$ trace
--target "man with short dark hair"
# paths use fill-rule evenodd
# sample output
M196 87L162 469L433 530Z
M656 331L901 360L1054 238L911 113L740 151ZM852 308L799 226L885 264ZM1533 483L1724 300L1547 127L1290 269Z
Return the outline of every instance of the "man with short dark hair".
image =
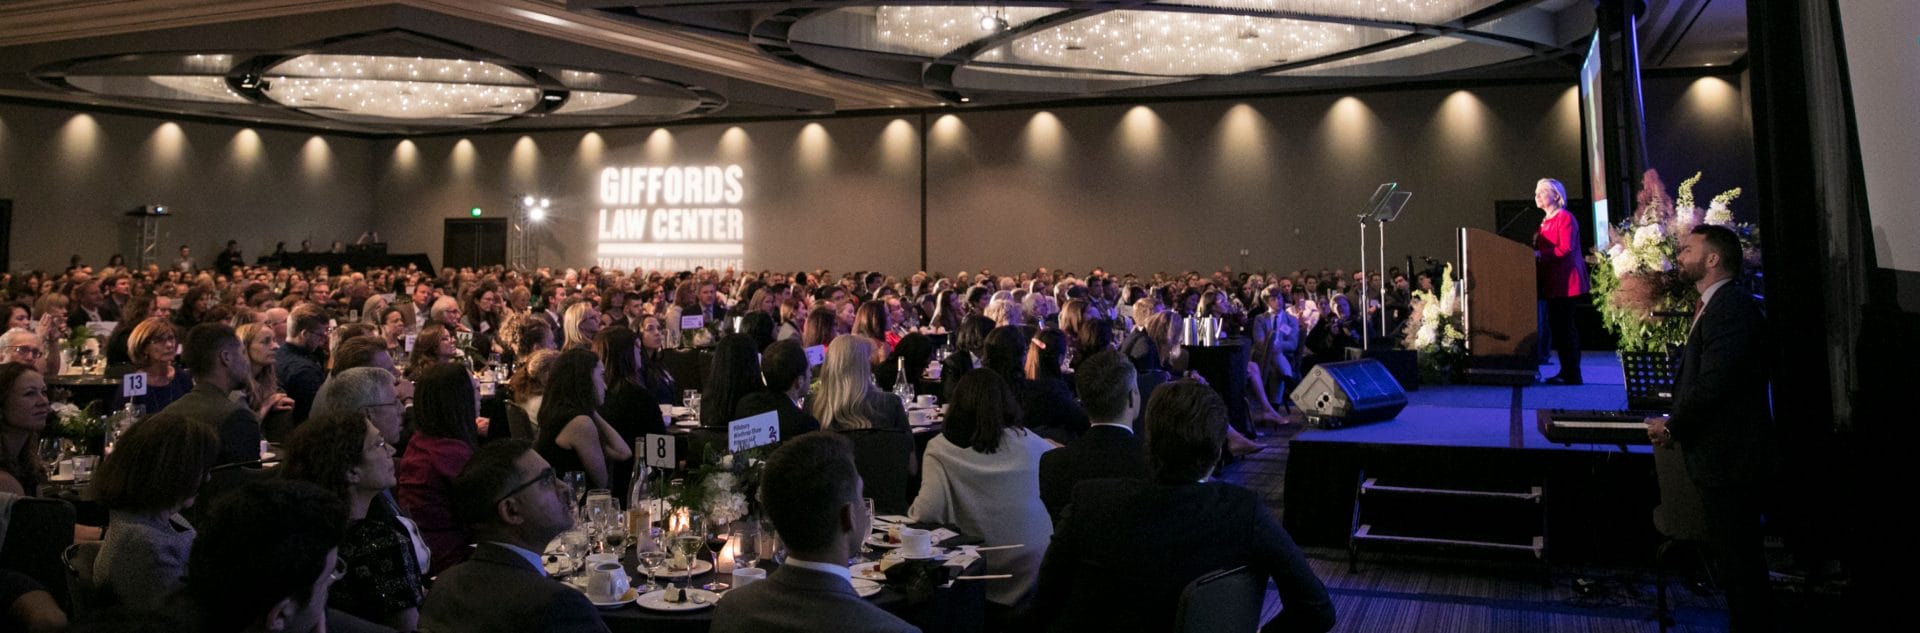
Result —
M1302 554L1256 493L1232 484L1209 481L1227 436L1227 405L1212 388L1190 379L1160 386L1148 401L1146 444L1153 480L1100 479L1079 483L1056 529L1042 566L1030 621L1037 631L1172 631L1181 591L1193 580L1209 572L1246 566L1272 578L1284 609L1261 629L1266 633L1328 631L1334 624L1333 608L1325 588Z
M331 326L330 317L316 305L302 303L289 314L288 338L283 346L275 353L275 373L286 394L295 402L290 418L295 426L308 419L315 395L325 379L326 353Z
M247 386L251 370L244 346L232 329L221 323L203 323L189 330L184 343L184 361L194 378L194 388L162 411L212 426L221 440L216 464L227 464L259 461L262 436L261 424L255 413L245 403L230 399L229 394Z
M455 513L477 545L469 559L440 574L421 609L421 633L576 633L608 630L596 610L583 593L547 576L539 553L555 537L572 527L571 496L563 499L554 470L525 440L511 439L484 444L468 462L453 484Z
M1147 479L1149 471L1141 443L1135 435L1132 423L1141 406L1136 372L1131 362L1117 350L1106 350L1089 357L1075 374L1079 400L1091 421L1089 429L1069 445L1041 454L1038 473L1041 497L1052 519L1057 523L1071 498L1073 487L1082 481L1101 478Z
M801 406L808 393L811 375L804 349L794 340L776 341L766 349L761 360L761 372L766 389L746 395L739 402L737 414L743 417L771 411L778 412L781 440L790 440L802 434L822 429L819 421Z
M1648 419L1650 440L1662 450L1677 443L1683 451L1686 470L1697 490L1704 510L1709 546L1715 556L1718 582L1726 592L1732 631L1764 630L1773 627L1768 567L1765 559L1762 515L1765 487L1772 477L1776 454L1768 388L1769 376L1765 318L1759 303L1738 279L1742 270L1742 248L1737 234L1724 227L1702 224L1684 238L1677 259L1682 279L1692 282L1701 295L1675 381L1672 415Z
M854 464L852 441L836 433L810 433L782 443L768 459L758 496L769 520L774 524L789 552L786 562L762 581L732 590L717 606L711 630L715 633L835 631L846 633L919 631L915 627L859 597L853 588L845 561L859 550L871 519L862 501L863 485Z
M67 325L70 330L76 330L85 327L87 323L111 320L106 316L104 296L98 283L89 281L78 285L73 290L73 308L68 312Z
M344 502L336 495L313 484L281 480L255 482L224 494L197 524L197 535L187 562L186 591L204 633L278 632L311 633L326 630L326 610L331 584L345 574L336 548L344 536L348 513Z

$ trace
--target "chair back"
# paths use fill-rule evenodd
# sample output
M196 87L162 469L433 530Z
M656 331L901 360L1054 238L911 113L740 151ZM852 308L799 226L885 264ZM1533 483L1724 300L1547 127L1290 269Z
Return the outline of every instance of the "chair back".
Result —
M913 434L902 431L879 429L860 429L840 432L853 442L856 467L864 482L866 496L874 499L876 514L905 514L917 489L911 479L910 466L916 447Z
M1707 541L1707 529L1704 508L1697 489L1686 471L1683 449L1675 444L1653 449L1660 503L1652 512L1656 530L1669 539L1685 541Z
M1243 566L1236 568L1211 572L1194 580L1183 590L1177 607L1174 630L1178 633L1251 633L1258 630L1265 596L1266 577Z
M113 606L101 592L93 577L94 564L101 547L100 542L80 542L69 546L63 553L67 586L71 596L73 620L83 620L90 614Z
M22 498L15 501L4 541L0 546L0 568L11 569L34 579L47 589L62 609L71 610L71 602L66 588L63 553L72 542L76 515L74 507L64 500L41 498Z

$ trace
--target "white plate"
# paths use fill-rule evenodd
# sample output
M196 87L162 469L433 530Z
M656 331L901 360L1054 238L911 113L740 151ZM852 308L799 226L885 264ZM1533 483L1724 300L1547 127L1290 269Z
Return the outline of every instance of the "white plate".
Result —
M542 564L549 576L562 576L570 573L578 568L578 564L571 556L564 554L548 554L542 557Z
M615 600L604 602L598 600L589 594L587 596L594 606L604 609L618 608L637 601L638 590L630 588L626 594L620 598Z
M662 579L686 576L688 572L684 570L669 570L664 566L653 568L639 568L640 573ZM713 571L713 565L710 561L696 560L693 566L692 575L697 576Z
M634 602L640 607L652 610L670 612L699 610L712 607L719 598L719 594L701 589L695 588L686 589L688 600L684 602L667 602L666 598L669 591L679 591L675 589L665 589L641 595ZM697 603L692 600L697 596L705 600Z
M698 428L700 425L698 420L678 420L673 423L673 426L683 428Z
M861 578L855 578L851 580L852 586L859 596L865 598L878 594L883 589L880 583Z
M911 560L930 560L941 559L945 557L948 551L940 547L933 547L927 554L919 556L910 556L903 550L895 550L886 554L887 557L897 558Z
M874 547L891 549L900 547L901 543L896 543L888 542L885 533L881 532L877 532L870 535L866 541L868 545Z
M849 568L852 575L856 581L861 579L878 582L884 582L886 579L885 573L880 570L880 564L877 562L864 562L852 566Z

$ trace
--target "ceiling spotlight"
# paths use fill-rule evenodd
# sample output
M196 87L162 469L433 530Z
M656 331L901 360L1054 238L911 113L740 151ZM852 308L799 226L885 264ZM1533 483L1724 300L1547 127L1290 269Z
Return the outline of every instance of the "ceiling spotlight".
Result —
M546 218L546 210L542 207L536 207L529 212L528 217L531 222L543 222Z
M550 205L550 199L546 198L541 198L538 205L540 209L547 209Z
M982 17L980 21L980 26L983 31L992 32L1005 31L1010 25L1003 15L995 14L990 14Z
M968 97L963 96L959 98L959 101L963 103L970 102L970 98Z
M523 198L523 205L529 207L534 206L535 202L535 198L529 195Z
M547 101L554 101L556 102L562 100L563 97L560 94L549 93L544 95L543 99Z

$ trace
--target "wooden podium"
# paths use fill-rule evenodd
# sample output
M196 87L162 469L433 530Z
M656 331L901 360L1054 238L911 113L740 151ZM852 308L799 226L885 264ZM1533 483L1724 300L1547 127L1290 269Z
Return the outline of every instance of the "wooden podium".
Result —
M1463 294L1463 320L1466 326L1468 358L1466 381L1485 384L1529 384L1535 381L1538 370L1538 297L1534 251L1529 247L1482 229L1460 228L1458 238Z

